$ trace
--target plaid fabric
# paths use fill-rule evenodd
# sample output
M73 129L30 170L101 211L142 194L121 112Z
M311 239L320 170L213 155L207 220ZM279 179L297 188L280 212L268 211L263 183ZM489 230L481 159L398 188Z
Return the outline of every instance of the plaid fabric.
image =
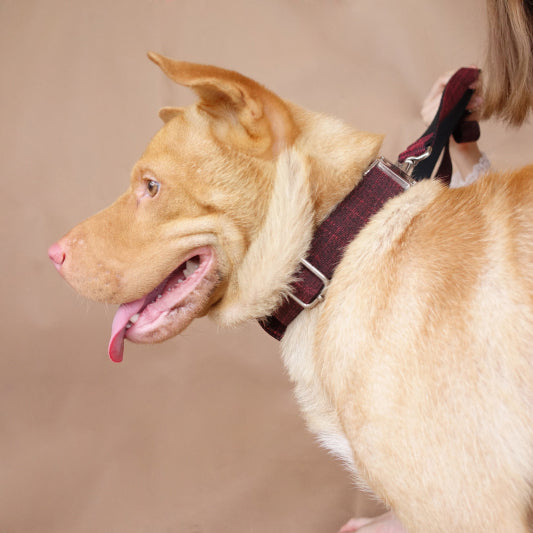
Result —
M310 252L306 260L331 280L334 271L341 259L345 248L368 222L374 213L379 211L387 200L402 192L404 188L384 173L378 167L374 167L336 208L331 214L318 228L311 243ZM286 328L303 309L300 305L288 297L274 314L259 321L264 330L278 340L282 338ZM296 276L297 281L294 285L293 293L301 300L306 303L312 302L321 292L323 285L319 278L302 266Z
M453 132L453 136L456 142L459 143L473 142L478 140L480 136L480 127L478 121L473 121L463 120Z

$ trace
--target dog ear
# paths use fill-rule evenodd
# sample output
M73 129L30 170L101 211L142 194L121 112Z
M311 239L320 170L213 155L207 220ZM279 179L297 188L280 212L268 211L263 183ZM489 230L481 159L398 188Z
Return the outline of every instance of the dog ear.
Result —
M192 88L200 96L199 108L210 115L213 120L213 132L218 139L236 148L256 156L271 158L277 156L283 149L292 145L297 134L297 130L287 106L279 97L256 82L238 73L220 68L206 65L175 61L155 53L149 52L148 57L160 67L167 76L178 84Z
M161 120L166 123L167 122L173 118L182 114L183 112L183 108L175 107L164 107L159 110L158 114Z

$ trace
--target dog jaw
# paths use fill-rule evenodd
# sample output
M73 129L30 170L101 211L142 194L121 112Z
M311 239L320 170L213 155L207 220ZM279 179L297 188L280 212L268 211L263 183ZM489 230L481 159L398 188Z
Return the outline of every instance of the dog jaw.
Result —
M113 321L111 337L108 350L111 359L119 363L123 358L124 338L137 343L152 343L161 342L178 334L186 328L194 318L205 314L209 301L219 282L216 265L216 257L214 252L209 246L189 252L189 257L169 276L157 287L147 295L135 301L120 306Z

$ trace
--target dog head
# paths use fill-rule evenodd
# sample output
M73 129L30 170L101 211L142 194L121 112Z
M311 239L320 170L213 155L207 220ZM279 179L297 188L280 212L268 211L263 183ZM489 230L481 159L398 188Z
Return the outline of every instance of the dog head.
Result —
M181 332L195 317L202 316L225 299L229 287L238 285L237 273L247 252L263 226L276 180L279 156L293 145L300 134L300 128L288 104L258 83L235 72L214 67L174 61L153 53L148 56L176 83L192 88L200 99L195 105L185 108L164 108L159 112L164 123L132 170L129 188L111 206L79 224L49 249L49 255L58 271L77 292L93 300L121 304L114 318L109 350L112 360L122 360L124 338L137 342L161 342ZM366 154L361 164L365 166L372 155ZM372 142L372 153L378 150Z
M115 317L109 353L115 361L121 359L124 336L136 342L156 342L164 340L182 331L194 317L203 315L222 296L235 268L262 221L274 173L274 160L281 150L293 142L296 130L286 106L278 97L255 82L236 73L213 67L172 61L157 54L148 54L174 82L193 88L199 96L199 103L187 108L164 108L159 112L164 124L133 169L128 190L109 207L75 227L48 251L61 274L77 292L91 299L122 304Z

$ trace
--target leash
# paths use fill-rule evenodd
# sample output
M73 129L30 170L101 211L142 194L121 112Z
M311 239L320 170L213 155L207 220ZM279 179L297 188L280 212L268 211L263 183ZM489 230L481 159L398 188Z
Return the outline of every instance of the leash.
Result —
M289 296L272 315L259 319L260 326L275 339L281 340L289 324L305 309L311 309L323 301L330 281L346 247L368 222L371 217L380 210L387 201L424 179L430 178L440 156L444 152L436 177L449 185L452 169L449 151L449 139L452 134L457 142L471 142L478 139L480 132L478 123L464 120L468 103L474 91L469 87L477 80L480 70L471 68L462 68L454 74L444 89L439 108L432 123L420 137L399 155L397 165L380 156L370 165L357 185L318 227L314 235L306 258L300 261L301 265Z
M398 162L402 165L411 162L419 162L413 169L412 176L417 182L430 177L438 161L440 155L444 151L442 160L435 177L449 185L452 172L452 165L449 150L449 140L452 134L457 143L472 142L478 140L480 135L479 122L465 120L466 108L474 91L470 86L479 78L480 70L473 68L460 68L450 79L443 92L437 112L433 120L424 133L404 151L398 157Z

